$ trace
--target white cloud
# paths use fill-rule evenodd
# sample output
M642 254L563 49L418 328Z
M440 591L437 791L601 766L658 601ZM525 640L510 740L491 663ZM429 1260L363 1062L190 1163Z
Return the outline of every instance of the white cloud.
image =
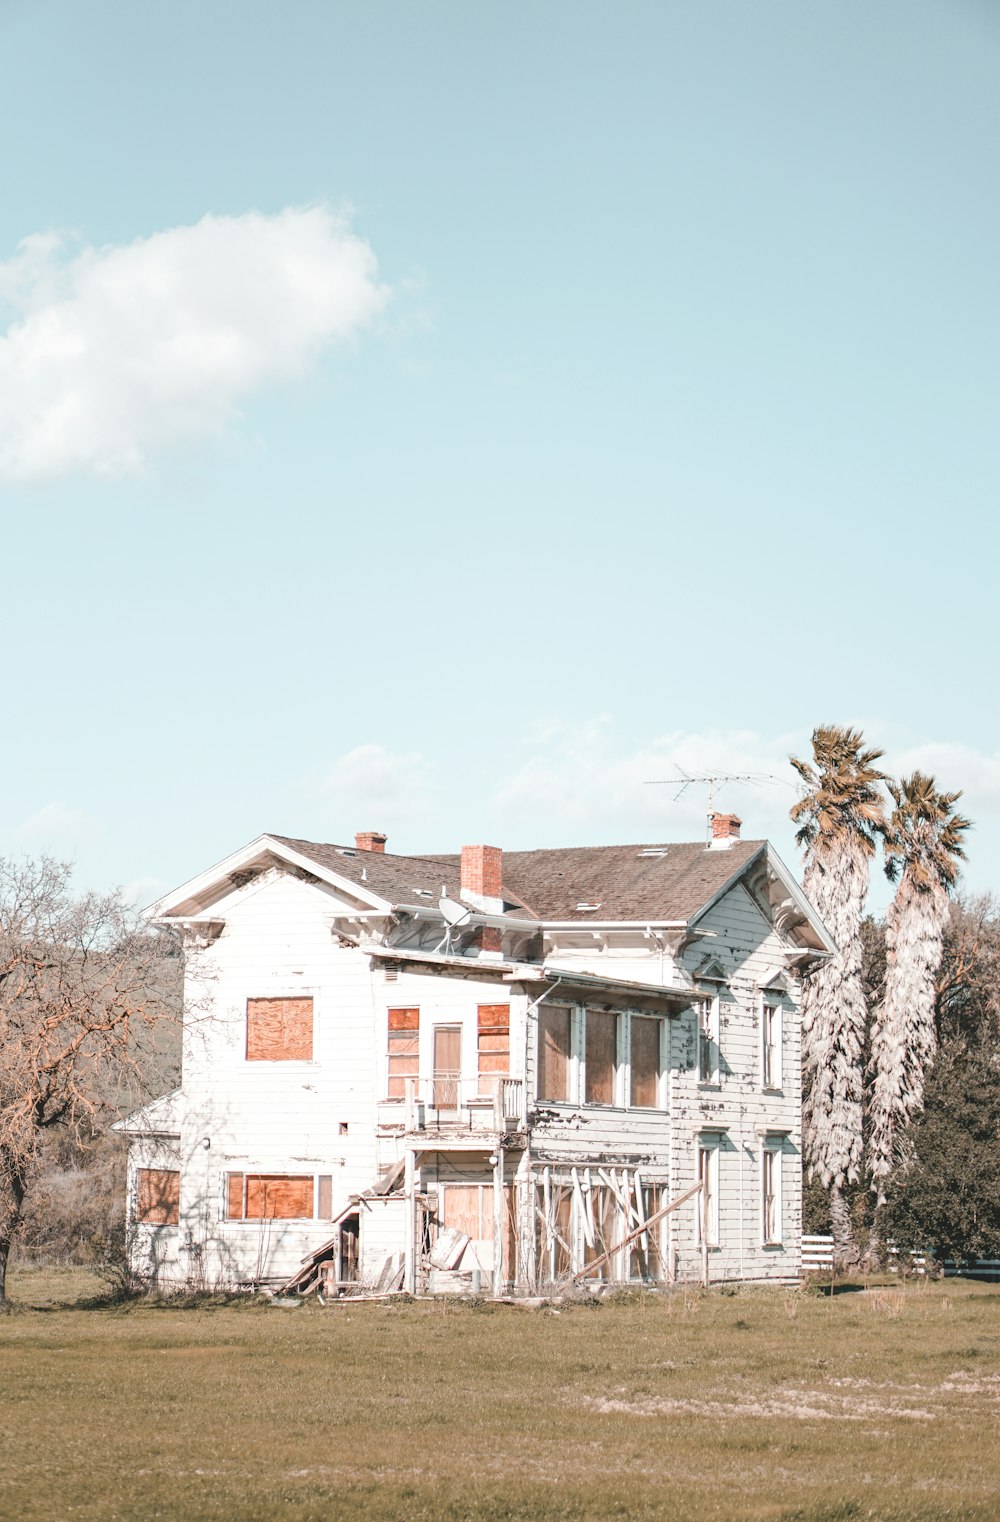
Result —
M755 781L726 783L715 793L714 808L741 815L744 838L770 838L789 867L798 873L801 863L788 813L798 793L788 754L810 756L810 735L804 732L768 735L742 730L677 730L630 746L606 718L579 725L557 724L540 731L525 744L523 760L497 786L492 801L498 835L538 845L698 839L705 835L709 796L706 784L691 785L678 797L682 779L657 786L646 784L678 774L750 774ZM972 888L997 886L993 863L1000 851L1000 756L954 742L927 740L887 745L882 767L896 777L920 768L933 774L942 790L964 790L960 808L973 819L966 879ZM880 909L890 895L877 865L872 876L872 904ZM880 743L878 720L863 724L868 743Z
M434 770L420 753L395 752L377 743L366 743L351 750L338 759L323 779L322 791L336 797L338 818L354 817L353 830L382 829L393 823L401 822L412 828L428 811L437 788Z
M102 826L99 820L85 810L69 808L55 802L50 802L35 812L18 827L15 833L20 840L42 847L51 846L73 847L97 839L102 833Z
M0 264L0 300L12 310L12 320L0 342L0 476L29 481L74 472L111 477L140 470L151 452L177 441L218 431L234 416L240 399L270 382L296 375L323 346L350 338L377 315L387 300L370 246L326 207L313 207L270 215L207 216L195 225L173 228L126 245L92 248L49 234L25 238L15 256Z
M747 774L753 781L718 783L713 807L742 815L748 837L788 835L787 812L796 795L787 758L803 742L800 736L765 737L750 731L674 731L625 749L606 718L584 724L552 726L537 735L521 765L498 786L493 802L498 815L523 834L524 824L534 824L544 837L565 836L570 827L577 842L595 844L618 838L700 838L705 831L709 797L708 785L699 783L684 787L682 775Z

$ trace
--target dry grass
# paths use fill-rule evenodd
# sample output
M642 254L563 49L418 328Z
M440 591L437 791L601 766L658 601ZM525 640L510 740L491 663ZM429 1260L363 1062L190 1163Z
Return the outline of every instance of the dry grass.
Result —
M83 1275L25 1273L11 1286L22 1307L0 1322L0 1516L29 1522L355 1522L534 1522L623 1519L687 1522L993 1522L1000 1485L1000 1289L968 1284L895 1286L826 1297L786 1290L634 1297L615 1304L527 1312L509 1307L419 1303L283 1310L251 1304L185 1309L148 1305L87 1309L59 1304L93 1290Z

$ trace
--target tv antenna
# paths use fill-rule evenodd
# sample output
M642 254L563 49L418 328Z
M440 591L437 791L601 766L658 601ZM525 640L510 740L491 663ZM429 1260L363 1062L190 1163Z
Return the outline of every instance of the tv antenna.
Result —
M729 783L739 783L755 786L775 784L779 785L786 780L773 774L759 773L739 773L690 774L678 765L673 763L677 777L665 779L648 779L645 785L668 785L676 787L673 801L677 801L691 785L708 786L708 812L712 812L716 793Z

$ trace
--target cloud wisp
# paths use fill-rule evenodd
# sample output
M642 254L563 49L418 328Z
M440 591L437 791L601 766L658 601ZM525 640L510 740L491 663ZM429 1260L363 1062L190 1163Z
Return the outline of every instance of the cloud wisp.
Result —
M12 481L30 481L77 473L109 478L139 472L154 452L187 439L219 432L236 414L240 400L266 385L298 375L322 348L353 337L376 317L388 299L371 246L328 208L322 207L210 217L117 247L78 246L60 235L40 234L25 239L14 256L0 263L0 304L9 311L9 324L0 338L0 475Z

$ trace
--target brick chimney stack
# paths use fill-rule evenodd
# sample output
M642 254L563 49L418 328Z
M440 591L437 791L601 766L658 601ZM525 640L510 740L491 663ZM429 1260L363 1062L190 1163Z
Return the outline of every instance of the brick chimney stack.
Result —
M488 902L490 906L486 912L502 912L502 850L498 847L479 845L462 847L461 860L461 896L474 902L484 910Z
M736 841L740 840L741 819L734 814L713 813L709 816L712 836L711 843L711 849L728 849Z
M356 850L380 853L384 853L387 840L386 834L376 831L356 832L355 841Z

